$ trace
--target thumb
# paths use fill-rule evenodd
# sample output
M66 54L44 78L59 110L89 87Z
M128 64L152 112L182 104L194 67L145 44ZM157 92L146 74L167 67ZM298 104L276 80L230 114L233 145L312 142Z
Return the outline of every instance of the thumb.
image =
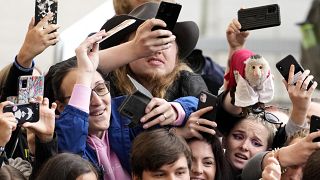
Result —
M30 130L34 129L33 128L33 124L35 123L25 122L26 123L22 124L22 127L26 128Z
M34 17L32 17L28 27L28 30L32 29L34 26L35 21Z

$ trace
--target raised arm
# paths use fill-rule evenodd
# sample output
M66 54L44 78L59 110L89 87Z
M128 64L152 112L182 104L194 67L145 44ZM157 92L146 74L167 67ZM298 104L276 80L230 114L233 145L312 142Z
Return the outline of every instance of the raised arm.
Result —
M166 27L165 23L161 20L157 19L150 19L144 22L137 30L135 35L133 39L117 46L102 50L99 53L100 62L99 67L101 69L105 72L109 72L115 69L131 62L140 58L151 56L154 53L161 50L168 49L172 44L176 37L168 30L158 30L152 31L151 29L155 26L159 26ZM158 38L162 36L164 38Z

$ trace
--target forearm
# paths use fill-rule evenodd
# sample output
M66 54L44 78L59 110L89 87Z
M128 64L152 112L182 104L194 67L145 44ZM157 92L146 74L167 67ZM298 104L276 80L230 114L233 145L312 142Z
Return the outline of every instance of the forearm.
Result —
M231 97L230 92L228 92L223 101L223 108L229 113L233 115L237 115L236 116L241 114L242 110L242 108L240 107L234 106L231 102Z
M32 62L34 57L35 57L30 51L28 47L25 46L27 45L23 45L20 50L17 56L17 61L22 67L27 68L31 68L32 66Z
M141 58L137 52L136 52L134 47L132 41L130 41L110 48L99 51L99 56L100 60L99 65L99 69L102 69L104 73L105 72L107 73L112 71L120 67L140 58Z
M295 108L293 105L293 107L290 118L294 123L301 126L301 125L305 124L306 119L307 115L307 109L303 110L304 109Z

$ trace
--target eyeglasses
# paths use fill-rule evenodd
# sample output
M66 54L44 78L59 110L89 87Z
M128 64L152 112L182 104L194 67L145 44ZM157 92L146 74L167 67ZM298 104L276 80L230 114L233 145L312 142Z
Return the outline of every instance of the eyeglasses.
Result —
M92 94L94 92L100 97L102 97L108 94L110 91L109 92L110 87L110 83L109 81L105 81L100 83L99 83L92 89L91 96L90 98L92 98L93 95ZM70 99L71 97L72 96L68 96L60 98L64 101L67 99Z
M254 108L249 111L253 114L257 114L260 115L261 118L270 123L280 125L280 126L284 123L280 121L278 117L273 114L269 112L266 112L264 108Z

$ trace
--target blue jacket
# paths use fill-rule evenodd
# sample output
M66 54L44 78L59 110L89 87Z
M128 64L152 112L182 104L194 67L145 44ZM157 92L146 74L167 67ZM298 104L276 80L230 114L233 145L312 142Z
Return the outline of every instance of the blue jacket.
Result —
M97 156L95 150L90 147L86 142L88 134L88 127L89 125L88 120L89 114L69 105L67 105L64 110L56 121L56 133L58 137L58 144L59 152L69 152L81 155L85 159L87 159L91 162L98 168L103 167L98 164ZM130 123L130 119L120 115L117 110L118 108L125 98L125 95L120 97L112 98L110 127L108 129L110 147L117 155L119 159L121 164L128 172L130 174L131 170L130 165L130 154L132 142L135 137L141 132L143 131L143 128L139 126L135 128L129 128L128 125ZM198 99L189 95L188 97L183 97L174 101L181 104L186 114L185 122L187 120L191 113L197 109Z

